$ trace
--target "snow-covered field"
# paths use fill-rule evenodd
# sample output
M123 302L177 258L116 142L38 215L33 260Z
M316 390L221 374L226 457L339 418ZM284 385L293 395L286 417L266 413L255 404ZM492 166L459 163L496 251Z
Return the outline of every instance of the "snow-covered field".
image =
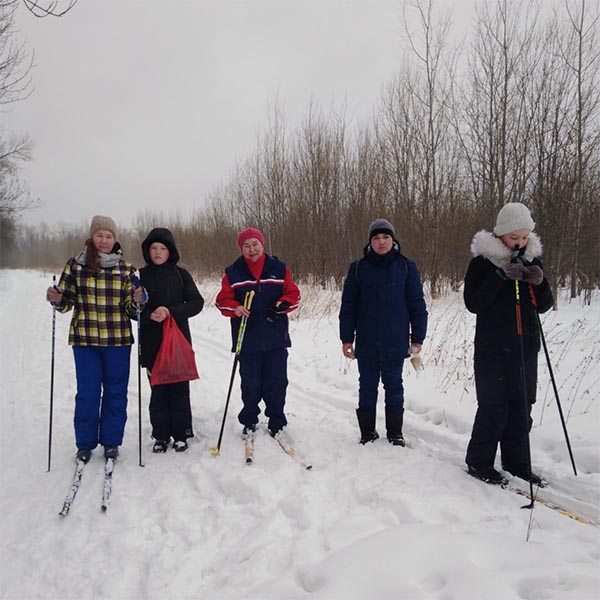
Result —
M514 493L481 483L465 474L463 461L476 404L471 373L473 318L464 309L460 293L429 304L430 330L424 349L425 370L417 374L406 363L406 449L391 447L383 440L361 448L355 419L357 367L342 357L337 335L337 315L319 309L337 303L338 295L323 297L304 289L306 306L291 323L292 347L289 360L288 429L298 449L315 467L305 472L262 430L256 440L255 465L245 466L236 415L240 405L238 378L235 384L220 457L213 458L208 450L217 441L233 359L229 349L229 323L212 307L216 283L198 282L208 307L191 322L201 380L191 384L196 437L185 454L153 455L147 411L149 388L143 377L143 469L138 464L137 359L134 350L130 383L130 408L125 441L115 470L112 502L106 514L100 508L104 460L96 450L68 518L57 516L72 478L75 451L72 424L75 385L73 359L66 340L70 315L57 315L52 470L47 472L52 309L43 299L52 276L32 271L0 271L2 296L1 343L1 488L2 542L0 598L8 600L51 599L278 599L594 600L600 588L600 537L597 525L580 523L538 503L534 509L530 539L526 541L531 511L520 509L526 500ZM561 309L542 317L579 475L573 475L543 354L540 358L540 385L531 442L534 467L552 483L542 494L589 521L600 522L600 298L591 307L561 299ZM380 409L378 428L384 433L383 413Z

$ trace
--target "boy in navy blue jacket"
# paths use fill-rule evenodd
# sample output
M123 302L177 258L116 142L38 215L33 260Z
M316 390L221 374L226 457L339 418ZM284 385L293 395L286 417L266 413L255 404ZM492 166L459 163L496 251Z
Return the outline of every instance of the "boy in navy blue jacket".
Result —
M386 219L378 219L370 225L368 232L369 242L364 251L364 257L351 263L343 288L341 309L339 314L341 339L344 357L358 359L359 376L359 400L356 412L361 434L361 445L379 438L376 428L376 406L379 381L383 382L385 390L385 408L387 440L394 445L405 446L403 434L404 393L402 373L404 360L410 354L417 355L421 350L427 327L427 313L419 271L414 262L401 254L393 226Z

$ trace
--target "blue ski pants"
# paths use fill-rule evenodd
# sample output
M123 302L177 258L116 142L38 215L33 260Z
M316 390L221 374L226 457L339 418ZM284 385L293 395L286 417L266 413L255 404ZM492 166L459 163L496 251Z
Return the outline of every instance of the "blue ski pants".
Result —
M265 414L269 418L268 427L273 432L277 432L287 424L284 409L288 382L287 373L287 366L288 352L287 348L277 348L269 350L256 352L242 352L239 358L243 407L237 418L244 425L252 425L257 423L260 412L259 403L263 399L266 407Z
M76 444L79 449L94 449L98 444L117 446L121 446L127 417L127 395L130 367L131 346L94 347L90 346L73 346L76 371L77 387L74 421Z

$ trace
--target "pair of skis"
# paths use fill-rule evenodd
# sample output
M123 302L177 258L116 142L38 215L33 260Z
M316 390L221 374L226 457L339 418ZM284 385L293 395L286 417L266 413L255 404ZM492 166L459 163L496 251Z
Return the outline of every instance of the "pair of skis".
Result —
M273 438L280 448L298 464L303 470L312 470L312 465L304 461L295 448L294 443L290 437L283 431L279 431ZM245 462L249 465L254 463L254 452L255 432L250 432L244 436L245 448Z
M512 481L505 480L496 486L501 489L507 490L531 501L529 505L524 506L521 508L532 508L533 503L538 503L562 515L586 525L591 525L596 527L600 526L600 524L596 518L585 516L575 511L578 509L571 509L566 507L570 504L574 504L573 499L565 496L561 497L560 493L552 488L547 481L542 480L542 484L536 486L536 492L533 499L529 490ZM580 505L586 504L582 501L577 501ZM485 481L486 485L491 485Z
M63 517L67 516L76 497L80 487L85 467L87 463L81 460L77 460L75 471L70 489L64 501L62 509L58 514ZM115 459L106 457L105 462L101 509L105 513L108 508L112 494L112 479Z

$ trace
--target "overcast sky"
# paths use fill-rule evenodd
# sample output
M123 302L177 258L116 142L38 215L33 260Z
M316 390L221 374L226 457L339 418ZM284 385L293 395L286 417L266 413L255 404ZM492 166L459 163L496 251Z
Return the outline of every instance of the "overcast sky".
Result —
M403 43L402 0L357 0L186 1L81 0L63 18L36 18L21 7L17 24L30 49L35 50L34 89L30 97L2 116L10 132L28 133L35 143L34 159L23 167L22 176L32 195L41 199L45 207L25 214L25 223L84 223L95 214L107 214L126 227L142 210L186 213L201 205L212 188L227 180L235 164L254 150L257 134L265 129L269 104L278 99L292 125L306 114L311 98L325 108L345 102L347 115L359 119L373 109L383 84L392 80L400 62ZM455 20L460 24L470 20L472 1L453 2Z

